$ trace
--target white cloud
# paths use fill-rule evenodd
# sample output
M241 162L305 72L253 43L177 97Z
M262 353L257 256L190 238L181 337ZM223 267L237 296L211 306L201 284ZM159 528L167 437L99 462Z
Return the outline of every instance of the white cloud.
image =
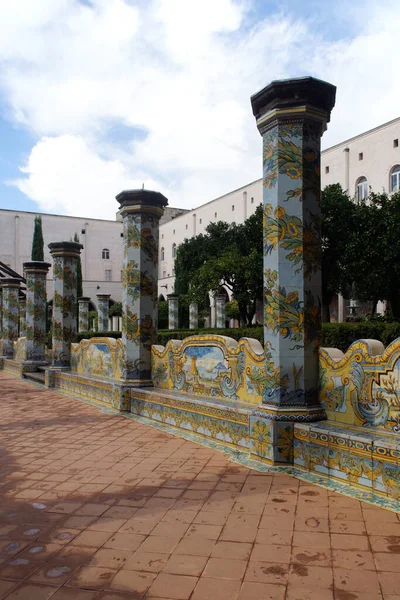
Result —
M151 0L135 3L131 0L92 0L89 5L73 0L2 0L2 13L8 17L0 23L0 83L15 120L29 127L38 139L16 185L45 210L92 216L114 217L116 207L115 196L123 187L144 183L167 194L171 205L192 207L257 178L261 173L261 142L251 111L249 96L273 79L311 74L338 85L337 105L323 145L333 144L398 115L400 84L395 74L400 52L397 42L400 14L394 0L364 2L364 18L359 20L360 3L346 15L356 31L352 38L328 42L313 30L313 23L292 14L278 13L252 24L254 7L249 0L206 0L196 3L185 0ZM132 127L132 142L128 148L107 138L110 123ZM135 139L135 128L143 129L149 133L145 139Z

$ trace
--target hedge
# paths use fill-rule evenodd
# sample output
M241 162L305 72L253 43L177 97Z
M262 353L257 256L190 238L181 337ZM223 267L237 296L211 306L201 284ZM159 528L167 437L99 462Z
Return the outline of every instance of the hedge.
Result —
M322 334L322 346L337 348L345 352L353 342L359 339L375 339L380 341L386 346L396 339L400 337L400 323L396 322L388 323L376 321L365 321L353 323L324 323ZM185 329L175 330L159 330L156 343L165 346L170 339L175 339L182 340L192 335L207 334L213 334L226 336L238 340L243 337L255 338L263 345L263 327L259 326L254 327L222 329L207 329L189 330ZM121 332L81 332L77 334L76 341L97 337L109 337L117 339L121 337Z

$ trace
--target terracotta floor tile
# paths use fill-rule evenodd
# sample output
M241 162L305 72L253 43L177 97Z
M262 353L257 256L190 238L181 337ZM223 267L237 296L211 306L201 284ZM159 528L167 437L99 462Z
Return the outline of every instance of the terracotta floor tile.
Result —
M44 585L37 585L28 583L26 584L22 584L14 590L7 596L7 600L48 600L54 593L57 588Z
M197 537L208 539L212 539L217 540L221 533L223 527L219 525L203 525L198 523L190 525L185 535L185 539L190 538L199 538Z
M335 534L331 533L331 545L333 549L354 550L369 551L369 541L367 536L347 534Z
M147 535L151 533L151 531L155 528L159 521L148 521L150 520L143 521L132 518L123 524L118 531L120 533L130 533Z
M259 529L256 536L255 542L257 543L269 545L291 545L293 537L293 532L288 530L289 531L284 531L263 529Z
M354 570L336 568L333 570L334 574L334 580L335 590L341 590L345 592L357 592L377 594L380 593L380 588L378 579L378 575L374 571Z
M249 543L218 541L214 547L212 551L211 556L220 558L233 559L248 560L253 546Z
M348 550L333 550L332 552L333 566L336 568L357 569L370 570L375 571L375 564L373 555L370 551ZM400 567L400 559L396 562Z
M66 560L64 564L52 562L54 561L49 561L44 565L39 567L27 580L31 583L42 583L57 586L61 586L70 579L76 569L76 566L68 565Z
M366 535L367 533L366 527L364 522L360 521L334 521L330 520L330 529L331 533L342 534L340 533L359 535Z
M62 525L67 528L83 529L89 526L95 521L96 517L92 516L71 516L62 521Z
M215 540L208 539L202 538L183 538L174 551L177 555L178 554L205 556L209 556L211 553L215 545Z
M176 538L149 535L143 542L140 547L140 552L157 552L161 553L170 554L173 552L177 545L179 540Z
M208 558L203 556L196 556L172 554L163 568L162 572L173 574L184 575L199 577L202 573L207 562Z
M378 575L379 583L380 583L383 594L385 600L387 595L398 595L399 579L398 573L380 572Z
M329 589L312 588L300 587L296 584L289 583L287 590L287 594L285 600L336 600L334 596L334 592ZM357 598L354 594L352 599L351 596L347 596L347 600L357 600ZM346 600L346 596L343 596L342 600Z
M98 548L102 547L107 540L111 537L111 533L108 531L98 531L86 530L79 534L73 541L75 546L83 546L94 547Z
M92 557L90 562L90 566L101 567L106 567L117 570L123 566L133 553L133 551L127 550L114 549L102 548L95 553Z
M193 522L195 518L198 513L197 511L187 510L180 510L170 509L163 517L161 520L163 522L170 522L174 523L177 522L189 524Z
M67 585L69 587L98 590L103 589L107 586L116 573L115 570L103 567L83 566L70 578Z
M293 563L305 565L309 565L325 567L332 567L332 560L331 551L329 547L325 548L314 548L294 546L292 550L291 561Z
M227 579L242 580L248 564L246 560L231 559L223 558L210 558L203 573L202 577L209 577L219 579Z
M190 600L236 600L238 596L241 585L240 581L230 580L200 578L192 595Z
M389 552L397 554L400 553L400 536L369 536L368 539L370 544L373 552Z
M148 593L148 597L156 596L166 598L170 600L188 600L192 593L198 581L197 577L193 577L181 575L174 575L166 573L160 573L150 587Z
M252 548L250 559L251 561L272 562L285 563L289 564L290 560L291 550L291 545L286 545L268 544L256 543Z
M52 597L51 595L51 600L94 600L97 596L97 591L77 590L76 589L61 587L63 588L58 589Z
M151 535L154 536L160 536L178 539L178 540L185 535L189 528L189 524L185 523L171 522L161 522L152 530Z
M390 553L376 553L373 555L374 557L377 571L399 573L400 571L400 554ZM1 572L0 575L1 578Z
M332 588L333 582L333 573L331 567L313 566L302 564L292 564L290 568L289 579L289 583L295 586L312 588L315 587L324 589L327 588Z
M126 522L126 520L122 518L121 519L115 518L108 518L103 516L95 520L87 527L87 530L96 531L107 531L113 533L118 531Z
M156 573L127 570L124 569L119 571L111 581L107 585L108 588L112 590L116 590L124 592L130 592L130 594L134 594L134 596L131 595L130 598L140 598L145 594L157 575Z
M74 515L81 516L90 516L97 517L103 514L109 509L109 505L105 504L87 503L82 506L82 507L75 511Z
M284 585L287 583L289 572L289 565L282 563L274 563L259 561L249 561L245 576L245 581L249 581L265 583L271 583Z
M62 502L64 503L59 503L48 509L47 508L47 512L52 512L66 514L71 514L75 513L78 509L82 507L82 503L74 502Z
M243 582L243 583L237 600L284 600L286 587L283 585L279 585L251 582ZM302 598L301 600L306 600L306 598ZM322 597L321 600L325 600Z
M325 549L330 547L330 537L328 533L308 532L301 532L295 531L293 537L293 546L315 548L320 548Z
M116 533L109 538L103 547L106 548L111 548L125 550L130 550L134 551L139 548L139 547L146 538L146 536L142 535L134 534Z
M161 571L167 561L169 556L168 554L151 552L153 553L146 553L139 550L134 553L125 563L123 567L125 569L135 571L141 571L157 573Z
M5 594L11 590L11 589L17 585L17 581L10 581L0 580L0 598L3 598Z

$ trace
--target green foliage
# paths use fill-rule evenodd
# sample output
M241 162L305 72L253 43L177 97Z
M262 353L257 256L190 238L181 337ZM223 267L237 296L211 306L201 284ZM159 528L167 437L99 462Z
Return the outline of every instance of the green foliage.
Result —
M77 296L78 298L83 296L83 288L82 273L82 269L81 258L79 255L77 266ZM79 237L77 233L75 231L74 237L74 241L78 243L79 243Z
M168 327L168 302L166 301L159 301L158 304L158 326L160 329L164 329Z
M233 300L231 301L226 303L225 306L225 312L227 319L232 319L239 320L240 318L240 313L239 306L237 300Z
M326 187L321 193L321 209L322 269L322 285L324 320L329 322L329 305L335 294L342 293L345 297L349 297L352 281L352 274L349 267L350 258L347 251L349 242L352 238L357 223L356 214L357 207L350 197L344 192L339 184L334 184Z
M116 302L110 307L109 312L109 316L111 317L116 316L121 317L122 315L122 302Z
M41 216L36 216L34 220L34 231L32 244L31 259L33 261L44 261L44 244L42 228L42 221Z
M360 339L374 339L382 342L386 346L396 339L400 337L400 322L385 323L379 320L364 321L355 323L324 323L323 328L322 347L337 348L345 352L352 343Z
M184 241L178 248L175 266L176 277L175 290L182 298L184 304L190 301L197 301L200 310L206 306L206 298L209 291L217 292L222 285L230 290L238 304L241 321L250 324L255 313L257 299L262 299L263 287L263 232L262 227L263 211L260 205L253 215L242 224L229 224L225 222L210 223L206 229L206 233Z
M90 330L94 330L95 326L97 329L98 318L98 314L96 310L92 311L89 311L88 313L89 327Z

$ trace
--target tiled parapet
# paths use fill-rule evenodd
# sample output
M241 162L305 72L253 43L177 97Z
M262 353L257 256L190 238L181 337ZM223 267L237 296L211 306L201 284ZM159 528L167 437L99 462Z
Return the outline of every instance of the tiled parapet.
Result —
M120 204L120 213L123 219L123 229L124 251L122 281L122 305L123 309L122 324L122 342L124 351L123 364L123 378L128 380L137 382L141 385L151 385L151 347L154 342L157 331L157 293L159 220L169 201L160 193L142 189L123 191L116 197Z
M324 414L319 405L318 394L318 356L321 326L321 248L320 225L320 139L334 105L336 88L330 84L310 77L273 82L251 98L258 128L263 138L264 270L264 323L265 369L264 408L274 421L285 421L313 420L323 418Z
M109 328L109 306L110 294L97 294L98 312L98 325L97 332L107 332Z
M169 330L175 330L179 328L179 296L174 294L167 294L168 308L168 326Z
M19 300L19 337L25 337L26 335L26 298L24 297L20 297Z
M189 329L194 330L198 328L198 304L194 302L191 302L189 306Z
M8 278L1 281L3 296L3 339L2 349L4 357L12 359L14 354L14 341L16 341L18 337L19 305L19 300L20 280L15 278Z
M78 300L78 332L84 332L89 331L89 309L90 297L79 297Z
M215 299L216 305L216 328L222 329L225 328L226 319L225 310L226 299L225 295L220 294L222 295L217 295Z
M45 353L47 337L46 328L46 303L47 299L46 288L46 278L51 264L38 261L31 262L27 262L23 265L26 281L26 358L28 362L44 362L46 358Z
M70 368L70 346L76 336L77 326L77 262L79 258L82 245L76 242L54 242L49 245L50 252L53 258L53 311L52 334L53 355L52 368Z

